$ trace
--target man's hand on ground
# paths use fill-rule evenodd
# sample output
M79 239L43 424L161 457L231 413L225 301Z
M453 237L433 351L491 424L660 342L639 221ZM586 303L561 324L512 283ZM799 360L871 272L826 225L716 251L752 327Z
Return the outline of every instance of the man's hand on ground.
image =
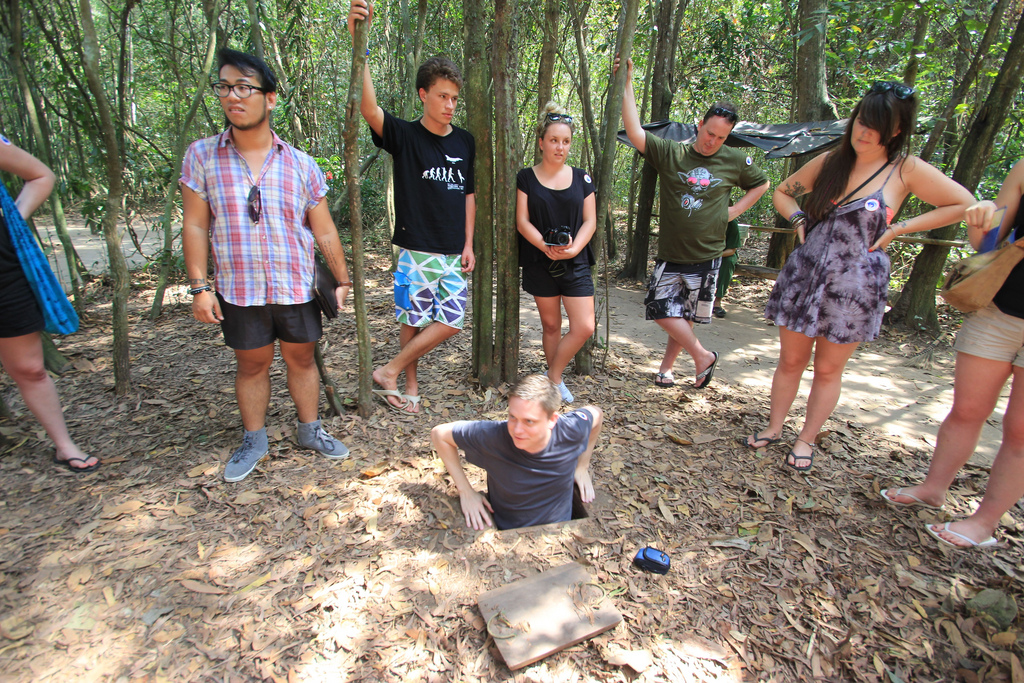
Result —
M594 489L588 468L582 469L577 468L575 472L574 479L580 491L582 502L589 503L593 501L595 497Z
M210 291L204 291L194 296L192 306L194 316L196 320L206 323L218 323L222 321L223 317L217 297Z
M488 512L493 513L493 510L488 500L481 494L472 489L464 493L460 493L460 500L462 509L466 519L467 526L476 530L482 530L493 525L492 520Z

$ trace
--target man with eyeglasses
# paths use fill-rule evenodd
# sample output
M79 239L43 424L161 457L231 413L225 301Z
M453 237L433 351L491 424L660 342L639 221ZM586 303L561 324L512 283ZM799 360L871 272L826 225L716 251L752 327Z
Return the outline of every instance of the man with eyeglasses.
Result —
M418 360L444 341L458 333L464 325L467 299L466 274L474 269L473 237L475 217L474 173L475 141L469 132L452 124L463 79L456 65L446 58L432 57L417 69L416 88L424 110L419 120L408 121L397 118L378 105L368 62L365 69L360 111L370 127L374 144L388 152L393 158L395 193L395 228L392 242L400 249L395 280L396 319L400 324L400 351L389 363L373 370L373 382L382 388L374 390L392 410L404 413L419 413ZM352 0L348 22L351 33L357 20L371 21L373 5L364 0ZM399 391L397 380L405 372L405 391Z
M195 319L203 323L220 323L226 344L234 350L236 361L236 398L245 430L242 445L234 451L223 472L225 481L242 481L269 452L265 421L270 397L270 369L277 339L287 370L287 384L298 414L297 445L333 459L346 458L349 449L323 429L319 416L320 382L313 351L322 333L321 312L312 298L315 280L314 243L338 282L336 298L340 305L351 288L343 250L325 199L327 187L325 176L312 158L283 142L270 128L270 114L276 103L276 78L262 59L226 48L219 52L218 80L212 84L228 124L224 133L192 143L183 160L181 180L184 213L182 239ZM213 247L216 293L207 282L208 255Z
M653 384L662 388L674 385L673 365L680 352L685 349L693 359L696 373L695 387L702 390L711 383L720 355L703 347L693 330L693 323L711 323L718 274L726 244L727 224L750 208L769 188L768 178L743 151L723 145L739 118L735 104L722 101L711 106L698 124L696 139L690 145L662 139L644 131L637 110L632 83L633 63L627 59L627 76L622 108L623 121L630 142L658 172L661 198L659 243L656 263L645 300L646 318L654 321L668 333L667 348ZM735 186L745 192L730 206L730 193ZM616 56L615 69L620 64Z

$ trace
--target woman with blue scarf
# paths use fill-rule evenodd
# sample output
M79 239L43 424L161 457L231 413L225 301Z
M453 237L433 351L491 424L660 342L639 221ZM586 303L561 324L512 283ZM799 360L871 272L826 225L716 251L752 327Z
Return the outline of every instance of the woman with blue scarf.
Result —
M0 363L17 384L27 406L39 421L55 444L54 463L78 474L94 471L100 467L99 459L82 452L69 436L55 385L45 369L40 333L46 326L45 319L13 245L9 225L16 217L0 215ZM26 181L14 204L21 218L27 218L50 195L55 178L51 170L36 158L12 144L6 137L0 135L0 168Z

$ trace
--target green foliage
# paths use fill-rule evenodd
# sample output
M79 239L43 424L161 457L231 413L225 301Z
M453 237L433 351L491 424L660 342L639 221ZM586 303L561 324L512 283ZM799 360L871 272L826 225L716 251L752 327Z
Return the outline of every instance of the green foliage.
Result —
M167 0L135 4L128 17L124 82L117 71L123 46L119 30L124 1L94 5L106 91L115 97L121 87L126 99L111 104L125 142L126 189L129 208L157 206L175 175L173 147L196 87L207 91L211 74L201 72L209 3L180 3ZM921 133L914 142L919 148L953 89L957 63L969 57L989 22L990 6L980 0L940 0L924 5L904 0L889 4L834 0L827 8L827 67L829 95L843 117L874 79L900 79L911 56L918 58ZM711 101L725 96L737 101L744 119L766 122L791 121L795 48L819 29L800 30L793 0L691 0L683 18L676 62L672 119L692 122ZM348 3L260 0L258 4L267 59L283 81L273 125L282 138L315 156L328 178L331 206L340 200L339 228L347 221L340 136L350 69L351 44L345 23ZM24 49L32 86L46 118L62 194L80 209L90 226L97 226L102 213L104 170L96 117L84 96L84 76L78 67L78 4L69 0L23 0ZM590 103L599 117L611 70L620 6L616 0L574 0L583 13L584 56L577 54L569 4L563 3L561 41L555 67L553 97L583 121L578 77L584 60L591 75ZM370 35L370 62L380 104L395 113L411 98L414 113L421 109L407 81L406 55L412 38L402 34L401 2L380 0ZM516 84L525 164L533 147L542 4L522 5L518 33L520 67ZM456 0L430 0L422 55L444 54L462 63L462 4ZM1019 96L977 194L992 198L1010 165L1024 154ZM966 130L1005 54L1016 15L1011 12L986 60L981 77L955 113L956 130ZM19 91L8 63L0 63L0 119L5 133L32 150ZM363 176L364 211L372 239L384 243L384 154ZM220 43L241 49L253 49L247 3L229 3L218 24ZM643 7L633 50L639 95L654 33L669 28L654 26L657 3ZM220 132L224 121L216 98L209 93L185 138L191 140ZM616 155L615 190L623 206L628 196L630 153ZM585 151L589 134L580 127L569 163L582 167L594 162ZM923 45L913 45L914 28L922 7L931 22ZM756 223L770 223L774 210L764 200L745 218ZM950 170L955 162L960 141L932 159ZM785 163L762 163L774 186L786 173ZM359 131L363 159L374 151L366 126ZM0 33L0 50L9 53L9 34ZM416 3L408 3L414 27Z

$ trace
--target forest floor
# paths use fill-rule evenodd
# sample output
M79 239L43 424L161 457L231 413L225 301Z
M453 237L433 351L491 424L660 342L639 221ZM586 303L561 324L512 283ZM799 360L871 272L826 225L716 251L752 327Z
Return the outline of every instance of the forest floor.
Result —
M960 553L941 548L924 532L924 522L965 514L979 501L999 431L995 415L976 462L965 468L952 487L945 514L890 509L880 502L878 489L920 479L927 467L938 423L949 408L953 359L948 337L938 343L886 330L882 339L859 350L851 364L840 407L819 438L821 455L807 477L781 467L785 445L751 452L736 440L764 426L778 334L759 317L771 282L740 279L730 295L728 317L698 330L708 347L723 354L711 387L696 392L687 358L676 364L677 387L658 390L652 384L664 337L643 318L639 284L611 286L612 341L602 370L592 377L567 376L578 405L593 403L605 409L605 427L591 467L598 497L585 520L528 530L476 532L466 529L452 484L429 445L429 427L446 420L504 417L502 391L483 390L471 379L469 330L436 349L421 365L422 415L405 418L378 405L366 420L353 413L325 420L353 455L336 463L295 447L293 410L279 359L273 367L269 457L241 484L222 482L222 465L241 438L233 391L233 360L216 327L194 322L182 286L170 288L163 317L148 321L152 284L137 283L130 306L133 387L128 397L114 397L109 300L98 289L80 332L59 342L73 366L57 380L70 428L82 447L105 461L99 472L77 477L51 464L52 449L6 375L0 376L0 393L18 415L0 426L8 445L0 450L0 680L81 681L735 681L1024 681L1019 619L1000 628L969 611L965 601L989 587L1019 599L1024 573L1024 511L1009 512L994 553ZM476 605L480 593L569 562L581 563L625 618L616 628L512 673L503 663ZM390 357L397 349L386 260L370 258L366 285L375 359ZM357 381L354 319L350 311L325 327L324 356L342 396L354 396ZM543 370L535 308L523 299L522 372ZM630 563L635 550L650 543L670 554L673 569L665 576L643 573ZM799 398L788 426L799 424Z

